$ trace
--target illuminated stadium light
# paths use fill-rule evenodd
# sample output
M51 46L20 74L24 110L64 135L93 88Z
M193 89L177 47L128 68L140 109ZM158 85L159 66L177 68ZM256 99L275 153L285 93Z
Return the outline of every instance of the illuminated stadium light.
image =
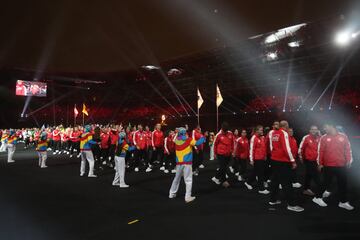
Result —
M292 41L294 42L290 42L289 41L288 46L293 48L300 47L300 41Z
M285 38L291 36L301 28L305 26L306 24L307 23L303 23L301 24L300 24L292 26L278 30L274 33L265 38L265 42L266 44L270 44Z
M155 70L156 68L156 70L161 68L156 66L150 65L145 65L141 67L147 70Z
M272 61L270 60L274 60L278 58L278 56L277 52L270 52L266 54L266 56L267 60Z
M335 39L336 44L340 45L338 46L343 46L347 45L351 41L352 35L349 31L342 31L344 32L340 32L336 34Z

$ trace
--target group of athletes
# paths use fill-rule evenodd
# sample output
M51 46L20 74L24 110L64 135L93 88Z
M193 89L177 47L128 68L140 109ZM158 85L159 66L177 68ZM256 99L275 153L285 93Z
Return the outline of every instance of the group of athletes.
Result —
M209 155L209 160L216 160L218 165L212 181L216 184L226 188L235 183L241 182L250 191L256 190L259 194L270 195L269 204L273 206L281 203L278 196L280 190L284 192L288 210L298 212L305 210L298 203L294 193L294 188L303 188L303 194L313 197L312 201L321 207L327 207L325 199L331 195L330 188L333 178L336 178L339 202L338 207L348 210L354 210L347 197L347 173L353 159L349 139L332 124L325 124L323 136L317 126L311 126L308 134L303 137L299 145L293 135L293 131L286 120L275 121L271 130L258 125L250 132L245 129L230 131L229 125L225 122L221 125L221 130L216 134L212 132L202 132L199 125L191 131L188 126L181 127L163 132L161 124L156 124L152 132L148 126L144 127L140 124L136 126L109 125L103 126L94 124L66 128L62 126L22 129L15 130L11 129L0 130L1 140L0 151L8 151L7 163L14 163L14 155L17 143L23 142L25 149L34 147L38 154L38 167L47 168L48 153L76 158L81 158L80 176L85 176L87 162L89 166L87 177L97 177L97 173L106 168L115 168L115 175L112 184L121 188L129 187L125 181L125 170L137 172L142 171L149 172L158 169L166 173L173 173L175 176L169 191L169 198L175 198L178 190L182 176L186 185L185 203L191 202L196 199L192 194L193 175L198 176L201 169L205 167L204 157ZM296 173L298 164L303 164L305 168L305 179L303 185L298 182ZM204 154L204 150L208 150L209 154Z

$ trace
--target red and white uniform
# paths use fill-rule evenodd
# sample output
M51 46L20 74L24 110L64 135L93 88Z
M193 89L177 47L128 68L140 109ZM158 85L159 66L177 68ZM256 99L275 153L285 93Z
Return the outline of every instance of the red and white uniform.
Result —
M54 131L53 129L52 136L54 141L60 141L61 139L60 131L56 129Z
M249 149L250 151L249 143L248 139L245 137L240 137L236 139L235 144L235 157L239 158L240 159L248 159L249 155Z
M298 154L300 159L306 160L309 161L316 161L318 156L318 151L319 141L320 137L316 135L316 136L310 134L305 136L304 136L299 146Z
M292 154L294 158L296 158L298 153L298 145L296 140L295 137L291 136L289 136L289 141Z
M133 140L134 144L136 147L137 148L141 150L145 150L147 146L147 141L146 137L147 137L145 132L144 131L140 131L138 130L133 133Z
M118 141L119 138L118 133L117 131L111 131L110 134L110 144L112 145L116 145Z
M278 130L274 130L269 132L269 146L271 154L271 159L275 161L284 162L295 162L295 160L291 150L288 132L281 128Z
M266 153L267 155L265 138L264 136L260 136L257 134L255 134L251 137L250 141L250 145L249 156L250 162L257 161L261 161L266 159Z
M157 147L155 148L163 147L164 143L164 135L162 131L160 130L154 130L152 133L151 144L152 142L152 147Z
M193 138L196 142L197 141L201 138L204 137L202 133L197 129L194 129L192 132L192 140ZM201 150L203 150L204 146L204 142L203 144L196 146L196 149Z
M342 167L348 164L352 164L352 155L350 143L347 136L341 133L337 133L336 135L332 135L326 134L321 137L318 150L318 158L317 160L319 165L327 166L332 167Z
M72 131L70 134L70 141L73 142L80 142L80 140L81 132L79 131Z
M152 132L150 131L143 131L145 132L146 142L146 147L148 148L152 146L151 143L152 136Z
M175 152L175 148L174 135L170 135L164 139L164 152L166 155L170 155L170 153L174 153Z
M214 145L214 151L215 155L231 156L232 152L233 154L234 144L234 140L233 134L231 131L223 132L223 130L220 130L218 134L215 136Z
M102 132L100 135L101 141L100 146L101 144L101 149L108 149L110 146L110 134L107 132Z

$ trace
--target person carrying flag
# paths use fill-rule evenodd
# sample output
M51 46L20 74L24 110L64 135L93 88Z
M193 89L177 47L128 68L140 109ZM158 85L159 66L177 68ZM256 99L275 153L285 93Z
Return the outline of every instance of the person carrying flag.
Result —
M93 154L91 149L91 145L96 144L97 144L92 138L91 127L87 124L84 128L84 133L81 135L80 142L81 161L80 176L84 176L85 174L86 161L88 161L89 165L89 170L88 177L97 177L94 173L94 163L95 163Z
M43 131L42 133L41 131L40 137L37 142L37 145L36 150L38 153L39 161L38 163L40 168L47 168L46 162L47 158L47 148L48 144L47 139L47 132Z

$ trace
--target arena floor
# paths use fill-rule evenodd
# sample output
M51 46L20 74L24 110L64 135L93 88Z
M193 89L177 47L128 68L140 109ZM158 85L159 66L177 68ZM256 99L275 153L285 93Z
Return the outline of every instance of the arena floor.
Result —
M193 203L185 204L183 199L184 189L183 182L177 199L168 200L168 192L173 175L160 172L144 173L128 173L126 179L131 188L123 189L111 186L113 173L110 169L95 179L79 176L79 159L49 155L47 170L36 167L37 156L34 150L23 150L20 145L14 158L17 162L10 165L5 164L5 154L0 154L0 239L108 239L256 239L311 239L318 240L323 239L360 240L360 223L359 184L351 183L350 200L356 208L352 213L337 207L336 194L329 198L328 202L330 206L324 209L312 203L310 198L304 197L298 192L305 210L302 214L287 211L284 204L271 209L267 204L268 197L247 190L239 183L228 189L221 188L210 182L216 167L214 162L206 162L207 167L194 179L193 194L198 198ZM139 220L131 225L127 223Z

